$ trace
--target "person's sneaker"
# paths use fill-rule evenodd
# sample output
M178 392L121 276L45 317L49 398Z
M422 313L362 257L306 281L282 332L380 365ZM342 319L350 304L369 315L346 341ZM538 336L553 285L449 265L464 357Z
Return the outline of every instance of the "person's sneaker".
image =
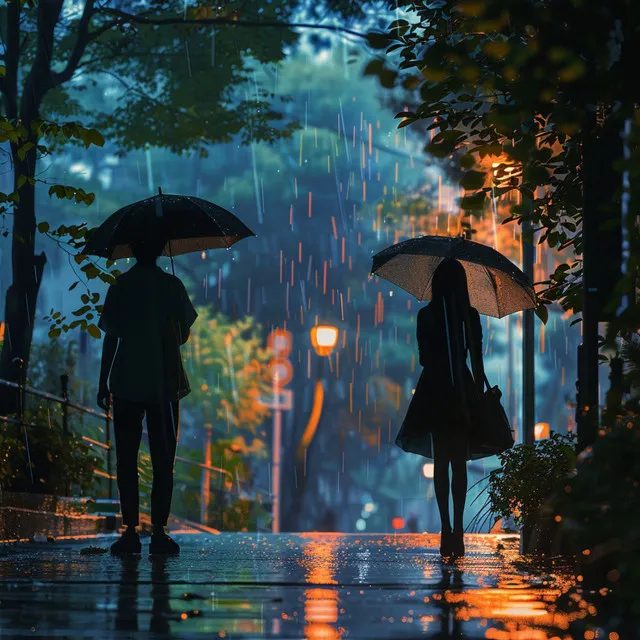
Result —
M132 554L140 554L142 549L140 540L137 532L133 529L127 529L122 535L111 547L111 553L115 555Z
M168 555L177 555L180 551L180 546L171 538L165 533L157 533L153 532L149 548L149 554Z

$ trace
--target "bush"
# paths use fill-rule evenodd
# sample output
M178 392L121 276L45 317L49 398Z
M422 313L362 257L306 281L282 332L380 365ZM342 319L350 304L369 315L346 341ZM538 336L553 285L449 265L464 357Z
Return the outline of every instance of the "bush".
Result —
M627 619L631 616L640 617L640 600L637 595L640 574L640 416L632 415L625 418L619 418L615 426L601 431L593 446L586 449L578 458L575 475L567 481L555 500L555 508L562 518L562 536L578 558L578 571L583 577L583 586L596 591L602 598L597 610Z
M55 495L63 495L73 487L82 494L90 492L98 478L92 471L102 468L102 460L93 454L90 446L74 433L64 436L61 426L55 419L51 419L44 407L34 410L25 412L24 422L40 425L36 427L26 427L27 439L23 427L17 424L9 423L0 424L0 450L2 457L0 468L0 489L18 492L25 492Z
M514 514L515 524L531 527L539 522L543 506L559 488L565 487L567 477L575 467L576 456L574 447L575 435L552 433L550 438L537 441L533 444L519 444L499 456L500 467L489 474L488 490L490 509L496 515L505 519Z

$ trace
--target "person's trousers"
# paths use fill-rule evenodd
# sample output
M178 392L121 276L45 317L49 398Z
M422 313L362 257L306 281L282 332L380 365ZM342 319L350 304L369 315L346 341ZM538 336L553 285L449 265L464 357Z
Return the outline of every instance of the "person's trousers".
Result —
M149 445L153 474L151 501L151 518L153 526L161 527L166 526L169 515L173 490L173 474L179 427L179 402L153 403L136 402L120 398L113 397L113 421L116 447L117 469L117 478L123 521L123 525L133 527L139 524L138 456L143 430L143 420L146 414Z

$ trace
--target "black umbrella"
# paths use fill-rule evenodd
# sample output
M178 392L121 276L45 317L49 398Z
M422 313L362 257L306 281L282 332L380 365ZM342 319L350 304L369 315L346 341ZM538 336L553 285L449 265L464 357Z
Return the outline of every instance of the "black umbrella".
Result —
M432 299L431 285L434 273L439 264L447 258L457 259L463 266L466 273L471 304L480 313L500 318L515 312L536 307L536 296L531 281L519 268L499 252L488 246L459 237L431 236L419 236L389 247L374 256L371 273L392 282L422 301Z
M114 260L133 256L130 245L135 239L142 237L161 237L167 240L162 255L171 257L187 253L219 248L228 248L240 240L255 234L234 215L218 205L194 196L163 194L160 188L158 195L127 205L113 214L95 230L83 251L86 255L94 255Z

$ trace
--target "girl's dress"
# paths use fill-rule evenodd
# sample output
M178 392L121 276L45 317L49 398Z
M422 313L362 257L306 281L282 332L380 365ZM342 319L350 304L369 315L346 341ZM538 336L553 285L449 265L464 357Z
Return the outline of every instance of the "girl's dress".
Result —
M396 440L396 444L405 451L433 459L433 436L463 438L469 442L478 400L478 388L466 362L467 350L472 347L467 345L460 323L451 321L457 310L451 308L451 302L440 299L432 302L418 312L417 333L420 364L423 368L412 399ZM476 309L471 308L471 333L476 353L482 354L482 331L479 314ZM467 460L479 457L468 447Z

